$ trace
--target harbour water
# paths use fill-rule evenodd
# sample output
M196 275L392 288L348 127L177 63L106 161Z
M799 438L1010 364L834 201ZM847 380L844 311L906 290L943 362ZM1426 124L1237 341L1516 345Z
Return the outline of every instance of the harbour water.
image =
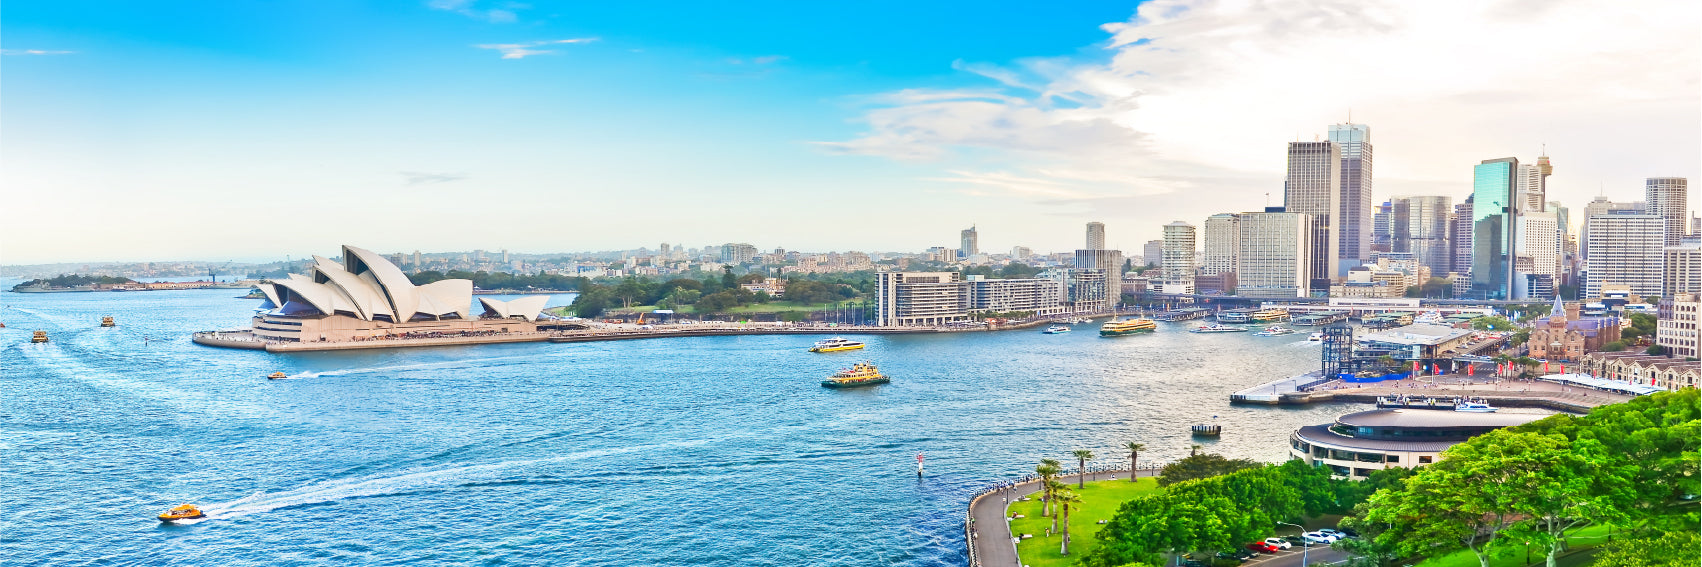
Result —
M234 299L240 289L128 293L0 294L0 390L0 555L18 563L279 565L354 564L623 565L962 565L962 512L970 494L981 486L1028 472L1043 455L1067 461L1069 449L1093 448L1103 463L1127 462L1114 448L1129 439L1146 443L1145 463L1178 458L1196 441L1229 456L1281 461L1289 432L1366 406L1230 407L1227 394L1251 384L1316 368L1319 352L1301 334L1282 337L1183 333L1193 323L1162 323L1155 334L1105 339L1089 324L1058 336L1033 331L850 337L869 342L867 350L832 354L805 353L814 336L711 337L567 344L534 344L283 355L193 346L192 331L244 327L255 300ZM844 392L819 387L821 377L859 360L872 360L895 382ZM152 516L177 503L199 503L212 517L190 525L160 525ZM1225 428L1219 440L1192 441L1187 426L1214 420ZM916 479L916 454L926 454L928 475ZM35 329L49 331L51 343L28 344ZM102 315L116 316L118 327L98 328ZM293 378L267 381L275 370Z

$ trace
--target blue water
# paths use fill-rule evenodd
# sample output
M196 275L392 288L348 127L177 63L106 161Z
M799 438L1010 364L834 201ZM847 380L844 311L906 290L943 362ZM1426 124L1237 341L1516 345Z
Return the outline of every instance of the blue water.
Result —
M1072 334L1044 335L1035 330L926 336L868 336L866 351L826 355L805 353L811 337L719 337L565 344L533 344L287 355L199 347L187 339L194 330L244 327L257 300L234 299L240 290L0 295L0 507L0 554L8 563L290 565L324 564L785 565L962 565L962 509L974 489L1028 471L1042 455L1066 460L1069 449L1094 448L1105 461L1127 462L1113 447L1129 439L1147 443L1146 462L1173 459L1189 451L1188 425L1217 417L1226 433L1208 449L1234 456L1280 461L1293 428L1328 421L1348 406L1289 409L1228 406L1227 395L1242 386L1315 368L1318 349L1300 342L1304 335L1264 338L1249 333L1194 335L1167 323L1154 335L1101 339L1085 324ZM820 377L862 358L873 360L895 379L890 385L844 392L819 387ZM212 518L190 525L160 525L152 516L177 503L198 503ZM926 453L928 476L918 482L913 463ZM49 331L52 343L28 344L34 329ZM269 382L263 376L280 369L297 378ZM117 328L98 328L101 315L116 316Z

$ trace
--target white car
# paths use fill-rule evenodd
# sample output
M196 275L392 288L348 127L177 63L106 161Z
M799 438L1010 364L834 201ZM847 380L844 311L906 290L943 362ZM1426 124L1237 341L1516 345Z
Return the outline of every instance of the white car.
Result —
M1333 537L1319 532L1308 532L1301 535L1309 544L1322 544L1327 545L1332 543L1337 539Z
M1349 537L1347 534L1338 530L1325 528L1317 530L1319 533L1333 537L1339 540Z
M1282 549L1288 549L1292 547L1291 543L1281 538L1271 537L1264 540L1265 543Z

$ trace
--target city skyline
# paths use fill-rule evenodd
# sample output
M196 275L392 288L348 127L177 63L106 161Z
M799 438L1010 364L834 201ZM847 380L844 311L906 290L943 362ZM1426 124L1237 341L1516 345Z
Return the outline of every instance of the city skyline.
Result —
M791 249L908 251L951 242L952 225L986 228L985 250L1071 250L1088 220L1107 224L1107 249L1135 250L1175 218L1195 223L1224 210L1253 210L1282 187L1285 143L1324 138L1328 125L1349 121L1377 128L1376 203L1396 195L1447 195L1460 202L1471 192L1472 164L1493 156L1547 154L1560 163L1546 196L1576 208L1598 194L1636 201L1647 177L1699 177L1697 45L1684 39L1702 15L1691 3L1576 3L1534 9L1455 3L1373 6L1277 27L1239 25L1265 17L1241 6L1164 2L994 13L912 8L896 22L858 17L826 23L808 13L783 13L745 24L751 13L703 14L701 8L639 17L628 9L444 1L340 10L235 4L200 13L115 4L6 6L1 114L8 126L0 164L11 205L0 218L17 232L6 248L7 263L161 259L259 259L355 240L383 249L464 249L497 244L525 252L621 249L652 240L762 242ZM362 214L330 235L303 230L289 243L207 236L243 232L258 217L309 219L332 210ZM491 203L542 203L537 212L498 223L478 222ZM882 219L883 231L819 231L823 219ZM1308 85L1302 78L1352 68L1364 74L1352 84ZM416 231L422 216L464 224L456 231ZM695 19L725 23L746 34L694 29ZM1639 144L1624 144L1625 127L1637 128Z

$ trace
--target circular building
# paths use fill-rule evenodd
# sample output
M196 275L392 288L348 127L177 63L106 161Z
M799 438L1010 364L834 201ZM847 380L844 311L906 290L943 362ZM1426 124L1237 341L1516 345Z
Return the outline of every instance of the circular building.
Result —
M1291 457L1309 462L1314 466L1330 468L1335 476L1356 479L1368 477L1373 471L1396 466L1413 467L1434 463L1445 449L1472 437L1498 428L1519 425L1547 417L1542 414L1516 413L1476 413L1422 409L1381 409L1342 415L1334 423L1302 427L1291 436Z

